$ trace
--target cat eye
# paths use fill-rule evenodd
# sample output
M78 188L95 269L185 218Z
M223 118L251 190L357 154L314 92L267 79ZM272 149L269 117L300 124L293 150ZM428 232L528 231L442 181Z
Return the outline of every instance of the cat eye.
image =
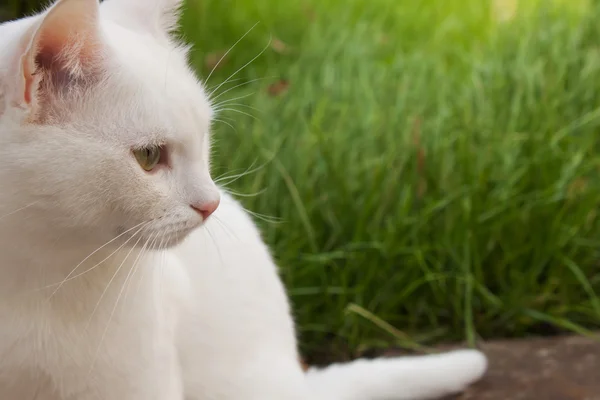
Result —
M155 169L156 167L161 161L163 157L163 148L160 146L150 146L142 148L133 150L133 153L136 159L139 164L145 171L149 172Z

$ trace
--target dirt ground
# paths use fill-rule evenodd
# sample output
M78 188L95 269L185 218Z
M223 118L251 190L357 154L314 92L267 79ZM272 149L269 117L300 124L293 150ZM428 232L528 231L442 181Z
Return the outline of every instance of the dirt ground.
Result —
M453 397L447 400L600 400L600 341L576 336L540 338L531 339L492 341L483 344L479 347L487 354L490 360L489 372L483 380L461 395ZM387 354L398 354L392 351Z

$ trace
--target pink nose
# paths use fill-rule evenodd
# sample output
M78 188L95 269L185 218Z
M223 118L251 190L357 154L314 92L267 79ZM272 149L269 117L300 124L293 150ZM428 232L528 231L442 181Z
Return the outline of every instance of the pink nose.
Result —
M221 201L217 200L210 202L204 203L197 205L191 205L192 208L202 216L203 220L205 220L216 211Z

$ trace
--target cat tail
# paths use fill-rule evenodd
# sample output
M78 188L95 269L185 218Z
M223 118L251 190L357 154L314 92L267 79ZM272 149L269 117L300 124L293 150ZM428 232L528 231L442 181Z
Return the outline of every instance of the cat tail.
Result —
M326 400L416 400L435 399L461 392L484 375L487 368L487 359L484 354L476 350L458 350L439 354L413 357L383 358L368 360L359 360L349 363L337 364L321 369L311 368L306 373L306 379L315 398Z

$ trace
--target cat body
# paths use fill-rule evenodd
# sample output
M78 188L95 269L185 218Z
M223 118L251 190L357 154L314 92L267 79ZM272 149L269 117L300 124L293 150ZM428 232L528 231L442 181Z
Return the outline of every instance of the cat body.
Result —
M277 269L251 218L235 200L218 189L209 175L209 130L212 114L210 101L186 62L186 50L168 36L176 20L177 0L85 0L59 0L42 14L0 25L0 298L0 400L372 400L429 399L460 391L483 375L487 359L477 351L467 350L423 357L367 360L304 372L298 360L294 324L285 290L278 276Z

